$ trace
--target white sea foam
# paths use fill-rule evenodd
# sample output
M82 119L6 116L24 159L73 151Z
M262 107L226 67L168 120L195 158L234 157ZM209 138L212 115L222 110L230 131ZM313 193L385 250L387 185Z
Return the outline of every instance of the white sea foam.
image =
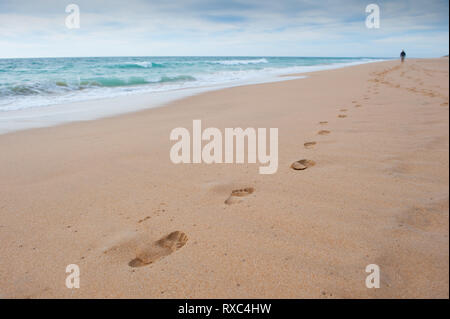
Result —
M253 64L268 63L268 60L264 58L260 58L262 59L258 59L240 60L224 60L212 61L212 63L215 63L225 65L244 65Z
M264 64L264 68L241 68L236 64L230 69L230 64L210 72L197 72L192 75L166 77L160 73L156 73L153 79L149 79L150 84L117 86L95 86L84 89L76 89L72 90L70 85L57 88L63 90L63 94L57 93L20 96L0 96L0 133L26 128L45 126L74 121L88 120L115 114L124 113L150 107L154 107L175 99L210 90L242 85L288 80L292 77L279 77L279 75L295 74L337 68L371 62L376 60L364 59L343 63L334 63L303 66L299 65L280 67L273 63L259 62L268 59L234 59L224 60L214 59L218 61L231 63L239 63L243 61ZM153 63L146 61L137 61L141 67ZM140 103L139 95L145 96L145 103ZM243 67L250 64L243 63ZM131 105L126 105L128 100Z

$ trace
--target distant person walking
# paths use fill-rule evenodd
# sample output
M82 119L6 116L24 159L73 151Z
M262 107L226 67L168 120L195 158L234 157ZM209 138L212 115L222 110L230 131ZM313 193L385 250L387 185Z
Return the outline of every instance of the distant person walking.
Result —
M401 62L404 62L406 55L406 54L403 49L400 55L401 58Z

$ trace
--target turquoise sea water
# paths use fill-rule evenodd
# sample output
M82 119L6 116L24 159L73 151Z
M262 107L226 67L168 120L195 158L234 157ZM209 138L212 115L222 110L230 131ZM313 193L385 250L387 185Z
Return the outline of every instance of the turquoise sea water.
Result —
M334 66L363 63L381 59L369 58L320 58L298 57L93 57L91 58L47 58L25 59L0 59L0 112L19 110L69 102L147 92L158 92L218 85L226 86L238 83L246 83L276 75L308 71Z

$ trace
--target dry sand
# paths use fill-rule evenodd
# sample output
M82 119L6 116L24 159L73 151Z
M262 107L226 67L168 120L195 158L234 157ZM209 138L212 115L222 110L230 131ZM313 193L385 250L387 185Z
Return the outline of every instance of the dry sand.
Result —
M99 120L0 135L0 298L113 298L368 298L449 298L449 158L448 59L444 59L389 61L309 74L306 79L231 88L190 97L160 108ZM258 164L173 164L169 158L169 132L176 127L192 128L192 119L201 119L204 127L279 127L279 168L275 175L259 175ZM381 289L367 289L365 266L376 263L381 268ZM77 264L80 268L81 289L68 289L65 285L67 264ZM291 163L306 158L314 164L303 170L292 170Z

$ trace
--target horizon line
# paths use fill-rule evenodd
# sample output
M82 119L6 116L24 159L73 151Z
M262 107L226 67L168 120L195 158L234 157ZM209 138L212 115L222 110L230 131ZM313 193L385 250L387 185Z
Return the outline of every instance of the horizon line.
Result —
M341 59L350 58L360 58L383 59L387 59L398 58L393 56L388 57L388 56L383 57L379 56L314 56L280 55L113 55L109 56L47 56L25 57L0 57L0 59L40 59L63 58L108 58L143 57L207 57L233 57L266 58L338 58L336 59L343 58ZM438 56L434 58L447 57L445 56ZM412 56L408 58L422 58L420 57L414 57ZM421 57L424 58L432 58L434 57Z

